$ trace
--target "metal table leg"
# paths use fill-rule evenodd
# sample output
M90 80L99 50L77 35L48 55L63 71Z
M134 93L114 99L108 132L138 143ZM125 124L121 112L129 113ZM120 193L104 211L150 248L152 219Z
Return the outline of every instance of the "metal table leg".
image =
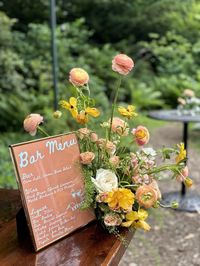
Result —
M163 204L169 205L174 201L178 202L179 203L179 207L176 209L174 209L180 211L195 212L199 212L200 210L200 196L190 193L186 193L186 188L184 184L182 182L181 192L175 191L177 192L172 192L164 194L163 197ZM185 146L186 151L188 147L188 123L186 122L184 122L183 127L183 142Z

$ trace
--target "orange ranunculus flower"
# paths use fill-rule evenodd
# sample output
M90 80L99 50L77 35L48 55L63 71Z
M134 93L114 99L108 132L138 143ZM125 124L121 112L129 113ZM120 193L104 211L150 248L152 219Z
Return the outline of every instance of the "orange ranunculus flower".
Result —
M72 84L73 84L77 86L82 86L88 83L89 81L89 76L87 72L81 68L74 68L70 71L69 80Z
M80 155L80 160L82 164L86 165L91 164L91 163L94 159L95 158L95 154L92 152L87 152L89 151L82 153Z
M24 121L23 124L25 131L29 133L31 136L35 136L37 131L37 127L43 122L43 117L39 114L31 114L27 116Z
M158 193L154 187L150 184L148 185L143 185L139 187L136 191L136 198L138 202L139 205L145 207L145 208L149 208L153 206L156 202L158 199Z
M131 209L134 202L134 197L135 197L131 190L126 188L118 188L108 193L108 196L105 200L105 201L111 209L116 210L120 209L120 208L126 211Z
M112 61L112 70L119 73L119 74L126 75L131 71L134 66L134 63L132 59L126 55L124 54L119 54L115 56Z
M150 138L149 132L147 128L143 126L139 126L135 129L133 129L131 133L135 136L135 139L138 145L142 146L148 143L149 142L149 138Z
M123 120L118 117L113 117L112 126L111 128L112 132L116 133L121 136L127 136L129 131L128 124ZM109 119L109 123L111 122Z

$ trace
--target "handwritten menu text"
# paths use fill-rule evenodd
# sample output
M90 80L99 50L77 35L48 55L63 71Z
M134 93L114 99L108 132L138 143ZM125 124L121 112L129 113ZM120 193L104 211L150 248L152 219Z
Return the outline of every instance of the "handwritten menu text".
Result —
M11 146L11 153L14 160L16 169L18 182L26 215L29 221L34 241L35 249L38 250L44 247L62 237L70 233L76 229L85 225L89 222L94 219L94 214L90 211L81 211L80 207L84 197L84 186L81 169L79 163L79 147L77 141L76 134L71 134L58 136L20 144Z

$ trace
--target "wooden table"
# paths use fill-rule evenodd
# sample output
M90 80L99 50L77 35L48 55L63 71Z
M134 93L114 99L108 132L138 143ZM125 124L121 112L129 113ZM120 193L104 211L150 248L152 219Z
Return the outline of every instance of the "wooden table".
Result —
M111 265L116 266L127 248L115 237L107 233L94 221L85 227L60 240L37 253L34 252L28 232L24 229L24 235L20 241L18 240L15 216L21 207L21 202L18 190L8 190L0 189L0 266L7 266L31 266L35 265L39 266L56 266L65 265L75 266L82 265L87 266L102 265L102 266ZM128 243L129 243L134 233L131 233L125 230L124 234L126 237Z

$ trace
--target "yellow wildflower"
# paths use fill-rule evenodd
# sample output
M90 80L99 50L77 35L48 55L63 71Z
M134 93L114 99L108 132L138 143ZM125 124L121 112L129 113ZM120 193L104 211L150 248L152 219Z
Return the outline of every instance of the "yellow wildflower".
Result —
M116 210L121 208L125 210L129 210L132 209L132 206L134 202L134 195L130 189L123 188L119 188L117 189L112 191L108 193L108 197L105 200L105 201L111 209L115 209Z
M100 115L100 111L96 108L87 107L86 109L81 111L77 116L76 119L78 123L83 124L84 124L88 123L89 119L88 115L89 115L93 117L98 117Z
M127 108L120 106L122 107L118 107L118 110L121 115L128 118L129 119L133 117L136 117L137 115L137 113L135 111L135 107L132 105L128 105L128 106Z
M130 227L131 226L135 228L141 228L145 230L145 231L149 231L150 229L150 228L149 224L144 221L147 219L148 215L147 211L143 210L145 209L140 209L137 211L133 211L127 214L126 215L126 219L127 221L122 223L122 226L126 227Z
M184 147L184 143L181 143L177 145L179 149L179 153L175 159L177 164L186 158L186 151Z
M98 117L100 115L100 111L96 108L87 107L85 110L85 113L93 117Z
M61 107L66 109L69 110L73 117L74 118L76 118L78 114L77 105L77 99L73 97L72 96L69 100L69 102L68 102L64 100L63 100L58 103L62 106Z

